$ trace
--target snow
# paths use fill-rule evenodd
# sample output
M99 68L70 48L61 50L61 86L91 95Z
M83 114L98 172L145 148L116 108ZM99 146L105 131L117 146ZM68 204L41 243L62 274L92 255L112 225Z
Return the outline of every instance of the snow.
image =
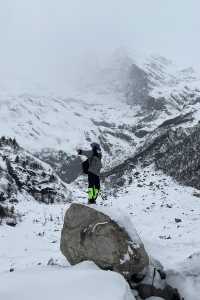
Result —
M4 226L0 227L0 242L1 246L0 251L0 273L8 271L10 268L19 269L23 269L40 265L47 265L48 261L53 257L54 261L66 265L65 260L61 255L59 248L60 231L63 223L65 206L57 204L50 206L36 202L31 197L23 199L23 195L22 198L16 208L16 210L22 214L22 221L16 227Z
M199 300L200 290L200 252L198 251L188 257L183 261L176 265L176 271L172 270L168 270L168 281L172 286L176 286L179 290L181 290L184 295L186 299Z
M61 300L67 299L80 300L110 300L111 298L117 300L133 300L135 299L130 290L128 284L122 276L114 272L107 272L99 269L91 264L84 263L74 267L62 268L55 266L51 266L40 269L27 269L22 272L19 271L11 273L5 273L1 276L0 299L13 300L13 299L18 300L45 300L43 299L53 300L57 299Z
M3 178L0 178L0 189L4 191L5 189L6 191L6 188L9 182L5 177L1 177Z
M179 274L178 275L176 274L176 275L172 276L174 275L169 276L168 282L173 286L174 286L180 290L184 296L185 298L183 299L198 300L199 300L200 290L200 279L198 275L198 277L192 276L187 276Z
M6 165L6 162L4 161L3 160L1 156L0 159L0 169L5 171L7 169Z
M172 95L184 95L185 98L190 99L190 94L198 95L197 87L199 86L199 75L194 73L190 70L182 71L167 60L161 57L142 58L132 54L117 53L116 57L112 55L103 67L96 68L89 74L83 76L85 81L83 89L77 88L72 91L71 90L63 96L56 95L47 91L43 92L29 88L20 91L10 92L0 91L0 135L15 137L21 146L32 152L47 148L54 150L62 150L66 152L70 155L76 154L76 147L87 147L89 139L99 142L99 138L110 148L108 153L104 152L104 166L109 167L111 163L115 165L129 157L134 153L138 145L144 141L137 137L134 133L135 128L146 130L150 132L167 119L177 116L180 112L184 113L187 108L192 109L190 106L177 105L174 101ZM156 119L147 123L142 121L145 117L139 105L132 107L126 103L126 99L129 69L134 63L147 72L151 78L153 73L153 78L154 87L151 93L157 98L166 97L170 108L169 116L165 111L157 113ZM195 112L195 122L199 121L199 114ZM106 121L111 127L107 127L101 124ZM123 138L119 135L122 134L128 138ZM198 111L198 103L195 110Z
M194 122L188 125L193 125L200 120L199 103L187 107L178 106L171 96L176 95L188 98L190 93L198 94L199 84L199 78L191 71L181 71L168 61L155 57L147 61L141 60L140 65L146 71L152 74L155 86L150 95L157 97L167 97L171 108L168 117L165 112L160 113L156 119L147 123L143 122L144 116L139 106L133 108L126 104L122 91L126 83L124 75L127 65L115 64L111 66L111 73L102 78L103 70L94 77L91 73L92 82L82 91L69 93L67 97L32 91L11 94L7 92L0 94L0 134L16 138L20 145L31 151L49 148L53 150L63 150L70 154L76 154L76 148L89 146L88 140L98 140L99 136L104 137L104 142L110 146L110 154L103 153L105 158L104 165L109 168L111 164L115 165L131 156L144 141L136 137L133 128L141 128L151 132L167 119L175 117L180 113L194 111ZM126 283L119 275L112 272L103 272L91 263L84 263L72 268L61 254L59 247L61 230L63 223L65 211L70 205L62 204L47 205L34 201L26 195L21 195L18 203L14 205L16 211L22 214L22 221L15 227L10 227L4 224L0 226L0 300L45 299L48 292L48 299L61 299L65 296L74 300L104 299L129 300L134 298L130 293ZM148 253L162 263L167 271L167 281L179 290L186 300L200 300L200 261L199 257L200 241L199 229L200 225L200 199L194 196L194 189L178 185L175 181L150 167L142 170L139 166L132 172L133 183L127 187L118 192L117 198L111 197L103 203L98 198L98 210L107 214L125 228L132 238L140 243L136 229ZM72 198L81 203L87 203L86 194L77 189L77 185L72 185L73 194ZM122 133L130 137L129 142L113 134L123 127ZM0 170L6 170L5 162L0 158ZM6 184L5 178L0 184L2 190ZM136 171L140 171L139 178L133 177ZM106 120L109 126L101 125ZM155 300L160 298L152 297L148 300ZM125 61L128 65L134 61ZM124 260L129 259L126 253ZM182 220L177 224L176 219Z
M133 184L127 188L124 195L124 190L112 204L114 207L122 209L129 212L132 217L135 227L146 247L150 253L163 263L165 267L169 267L175 263L183 260L188 256L199 249L200 244L199 227L199 216L200 202L198 198L193 196L194 189L179 185L169 177L168 177L159 171L155 171L153 168L149 167L143 171L139 168L134 170L134 172L140 172L139 179L133 178ZM181 219L181 223L176 223L175 218ZM154 250L158 246L156 257L154 254ZM138 182L142 183L142 187L138 186ZM175 255L178 250L179 255Z
M155 296L151 297L150 297L145 300L163 300L163 298L157 297L153 297Z
M143 242L148 253L162 263L167 273L167 279L169 283L180 291L185 300L199 300L200 294L200 257L199 253L200 245L200 237L199 233L200 219L200 203L199 198L193 196L195 190L194 189L178 185L176 182L169 177L165 176L162 172L156 171L150 167L143 170L139 168L134 170L134 172L140 172L139 179L134 178L133 184L120 194L118 199L112 202L112 206L123 210L130 213L135 226ZM143 183L143 187L138 187L138 180ZM181 223L176 223L175 219L181 219ZM153 185L149 184L153 181Z
M137 119L135 116L137 111L131 109L127 104L112 100L112 96L107 99L104 103L98 104L94 99L99 98L92 94L93 103L91 104L89 100L85 101L84 96L74 99L61 97L43 96L43 97L26 94L8 98L4 102L0 94L0 135L3 136L15 137L21 146L32 152L47 148L54 150L64 150L68 155L72 155L76 154L76 148L87 148L90 144L87 139L99 142L98 137L103 135L103 139L109 139L110 149L112 153L121 152L122 147L124 150L123 157L128 157L133 147L132 143L128 143L115 136L114 132L124 123L126 117L126 122L130 127L134 126ZM132 131L123 130L130 138L134 143L137 139ZM98 124L105 122L105 119L108 124L115 126L112 128L107 128ZM105 154L105 165L108 165L109 155ZM115 165L119 159L115 159ZM9 121L9 126L6 125Z
M133 183L129 186L119 192L117 198L110 197L108 201L102 202L101 198L98 199L98 206L94 206L99 210L110 215L113 219L120 220L121 215L129 217L121 219L126 223L129 218L132 227L134 225L142 240L148 253L162 263L167 273L167 278L168 282L178 288L186 300L199 300L200 290L200 257L199 253L200 245L200 237L199 233L200 221L200 203L199 198L192 196L195 190L191 188L181 186L161 172L155 171L152 167L148 167L143 170L139 167L133 171ZM60 251L60 236L64 218L65 211L69 206L69 204L60 204L46 205L29 199L24 196L19 203L15 205L17 211L22 213L22 222L15 227L3 225L0 228L0 276L9 282L10 275L13 279L13 285L19 278L31 273L39 274L41 271L45 278L52 278L54 273L60 278L70 267L67 261L62 255ZM87 201L86 194L82 193L74 185L73 198L84 204ZM134 172L140 172L138 178L134 177ZM143 183L143 187L138 187L139 180ZM181 222L176 223L175 218L181 219ZM61 268L58 270L51 270L51 268ZM1 292L4 285L0 285ZM14 269L14 272L9 272L10 269Z

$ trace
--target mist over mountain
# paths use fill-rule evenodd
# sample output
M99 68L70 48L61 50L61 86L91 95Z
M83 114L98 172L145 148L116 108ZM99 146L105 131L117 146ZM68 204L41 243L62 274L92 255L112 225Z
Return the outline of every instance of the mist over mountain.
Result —
M0 83L5 81L11 90L16 84L25 88L29 84L36 84L58 92L62 90L66 92L70 86L69 81L80 77L81 69L90 71L91 64L106 65L105 60L118 48L122 48L132 52L132 49L148 54L155 53L173 60L184 67L193 66L198 69L200 65L199 59L200 45L198 38L199 18L198 13L200 4L195 0L189 2L177 0L175 2L171 0L164 3L156 0L150 2L144 1L128 0L125 5L112 0L108 2L104 0L99 3L89 0L82 2L81 0L69 1L60 0L58 4L54 1L28 1L22 0L18 3L9 0L5 2L1 1L0 32L1 36L0 75Z
M200 148L200 43L198 38L200 2L196 0L186 1L133 0L121 1L67 0L7 1L0 1L0 34L1 38L0 61L0 271L4 284L0 286L0 298L12 299L11 292L17 300L24 298L19 293L34 296L35 284L42 284L39 278L45 279L45 288L52 281L52 288L56 294L54 282L56 269L56 283L59 287L65 278L70 285L70 299L78 300L83 290L90 296L90 281L87 287L81 277L81 285L73 285L69 274L73 273L75 278L83 271L86 276L92 271L94 294L97 295L95 284L99 286L98 273L117 275L109 265L109 272L100 270L91 262L72 267L68 262L64 262L59 249L60 236L66 210L74 202L87 206L87 177L81 173L81 164L84 158L77 155L77 149L89 149L92 142L98 143L102 151L101 190L93 209L110 208L117 209L127 228L134 221L150 260L145 276L132 276L150 290L150 296L158 295L166 284L178 289L176 296L182 295L185 300L199 300L200 288L199 248L200 244L199 228L200 190L199 152ZM136 286L119 285L111 278L120 300L140 300L145 298L136 290ZM105 224L101 222L83 229L80 241L84 243L85 233L93 233L102 238L101 231ZM24 276L38 274L28 287L18 288L20 273ZM47 299L46 290L43 285L41 290L37 289L38 299ZM131 254L129 247L120 261L125 263ZM102 289L106 298L110 296L102 279ZM166 295L161 300L179 300ZM131 219L124 218L123 210ZM102 258L107 260L107 249ZM65 294L61 288L61 297ZM123 293L123 286L128 293ZM76 290L79 295L74 297Z

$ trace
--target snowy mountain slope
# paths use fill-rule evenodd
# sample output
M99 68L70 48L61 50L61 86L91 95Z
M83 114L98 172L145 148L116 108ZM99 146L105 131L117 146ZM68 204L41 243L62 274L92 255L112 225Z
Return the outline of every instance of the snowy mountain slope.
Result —
M178 288L185 300L198 300L200 293L200 282L199 253L200 240L199 239L199 207L200 203L198 197L199 193L191 188L187 188L179 185L169 177L166 177L163 173L152 168L152 166L144 169L139 167L133 171L133 180L129 187L123 189L116 201L112 201L112 205L120 207L127 211L132 215L136 228L145 244L145 247L150 254L161 261L167 270L167 279L172 286Z
M76 156L76 148L88 147L91 141L98 141L102 146L104 161L103 160L104 171L110 171L106 175L114 173L133 164L135 157L142 157L146 153L151 163L156 151L163 155L163 147L169 149L163 143L172 145L174 136L177 144L179 132L187 131L189 127L197 126L200 119L199 108L200 83L198 75L191 69L180 70L173 63L162 57L154 56L148 58L134 57L119 52L104 64L100 66L94 65L90 70L90 74L86 73L81 85L75 92L71 92L72 97L62 97L40 92L28 94L29 93L8 94L5 90L1 93L0 108L0 134L17 138L18 143L52 166L64 181L71 182L64 170L70 166L70 161ZM148 150L156 145L154 153Z
M197 112L199 108L200 84L200 78L192 69L180 70L169 61L161 57L140 58L118 53L104 63L105 65L94 65L89 72L83 71L81 85L78 78L77 86L71 89L65 97L35 89L30 92L6 92L5 89L0 91L0 134L16 138L20 145L31 152L40 151L46 148L57 151L61 150L66 152L68 156L74 155L76 147L86 147L90 141L98 141L102 144L106 168L117 164L132 155L138 145L145 141L147 135L167 120L190 111ZM200 119L200 114L194 113L196 122Z
M190 263L190 256L196 258L195 253L199 253L200 241L198 232L199 228L199 209L200 203L197 197L193 195L195 190L181 186L162 173L157 171L151 166L144 169L139 167L133 172L133 182L127 187L123 187L117 198L110 196L103 204L101 198L98 199L98 205L104 205L109 207L119 208L129 213L132 220L145 245L145 247L150 254L161 261L167 271L170 284L173 280L175 287L180 287L180 291L186 300L198 300L200 290L199 281L199 268L197 264ZM23 216L22 221L15 228L7 226L1 226L0 230L0 242L1 246L0 255L0 273L3 278L7 277L8 283L13 274L13 280L18 280L20 273L24 276L30 271L30 275L35 272L44 272L47 278L49 273L57 267L58 271L66 267L66 262L59 249L61 229L63 224L64 214L69 205L63 203L48 205L23 198L17 205ZM85 191L80 189L73 192L73 198L82 203L87 203ZM187 282L187 290L183 286L182 282Z
M195 185L198 189L199 175L198 168L194 170L194 165L198 164L199 124L200 117L199 110L200 84L198 75L192 70L179 70L168 60L158 57L140 60L125 56L117 56L105 66L91 70L90 78L83 78L81 89L71 92L65 97L36 91L16 93L0 92L0 135L15 137L20 146L15 149L10 145L0 147L1 152L0 169L1 188L4 193L8 183L12 184L15 211L21 215L21 221L14 228L3 223L0 229L0 274L4 274L8 283L14 270L14 280L18 281L19 271L26 275L25 269L43 271L48 276L50 268L67 266L60 253L59 246L60 232L63 222L64 211L70 204L62 202L48 205L34 199L41 200L42 190L49 186L69 197L69 188L57 176L53 170L60 175L68 162L76 155L76 148L88 147L91 141L98 141L102 145L104 160L104 178L111 174L102 186L104 202L99 196L98 205L120 207L129 213L150 254L161 261L167 270L169 283L174 282L186 300L199 300L200 288L199 279L198 256L200 244L199 233L199 194L198 190L181 186L157 169L163 170L177 179L186 173L183 184L190 184L189 179L195 179ZM84 178L80 178L69 186L74 195L68 199L86 203L86 182ZM0 205L13 205L13 200L7 190ZM40 169L31 166L31 162L42 165ZM182 157L186 164L185 169L181 168ZM43 171L49 182L43 182ZM18 182L22 183L23 193L19 188ZM27 167L22 163L28 159ZM37 190L33 198L32 189ZM5 163L5 155L10 163ZM26 176L31 172L31 178ZM65 174L61 179L65 180Z
M159 169L163 170L167 174L171 176L184 185L188 185L199 189L199 133L200 129L199 124L195 118L195 113L191 112L179 115L174 118L166 120L154 130L146 136L145 141L138 146L134 154L122 163L112 168L108 171L103 173L102 176L106 181L106 185L115 187L128 184L131 178L129 171L135 168L139 164L145 166L153 164ZM110 179L106 178L110 175ZM122 175L126 174L126 176Z
M122 99L129 102L131 104L138 104L151 109L156 109L156 105L155 107L148 105L148 102L152 102L152 97L155 101L158 109L164 101L164 106L170 115L172 109L178 112L187 104L191 104L197 99L199 99L200 91L200 74L192 68L182 68L171 61L161 56L156 55L146 56L142 56L137 53L126 52L119 50L114 53L112 57L101 63L101 65L97 64L92 67L91 74L86 73L85 81L82 85L82 93L94 94L103 96L108 95L115 95L115 98Z
M108 104L97 104L91 105L81 101L50 97L36 97L25 95L1 103L1 108L0 112L1 116L1 134L13 137L17 137L18 142L28 150L40 150L44 148L48 148L56 150L64 150L68 155L72 155L76 153L75 148L80 147L88 146L88 142L95 140L101 141L103 148L110 144L109 150L114 153L119 152L123 148L124 152L128 155L128 150L131 151L131 147L135 144L134 140L138 140L129 129L134 123L133 119L135 112L131 111L128 106L115 106ZM126 115L126 128L120 128L124 123L123 119ZM125 140L129 139L129 143ZM107 142L109 138L110 143Z
M69 200L70 190L65 183L61 181L51 167L24 150L24 149L19 146L16 141L11 139L1 138L0 141L0 212L0 224L4 221L9 225L15 226L17 222L17 219L20 219L21 213L17 204L23 199L28 199L32 201L36 200L47 204L57 202L66 202Z

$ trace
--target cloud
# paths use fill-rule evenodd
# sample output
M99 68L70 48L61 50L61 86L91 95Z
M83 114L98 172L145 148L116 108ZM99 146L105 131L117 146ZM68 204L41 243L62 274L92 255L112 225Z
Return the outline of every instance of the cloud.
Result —
M0 0L0 33L1 39L0 62L0 79L27 79L41 81L64 81L72 73L78 72L78 65L87 59L91 60L100 58L109 54L117 48L121 47L160 54L186 65L200 65L199 55L200 51L200 42L198 37L200 25L199 13L200 9L200 4L198 0L128 0L124 1L118 0L48 0Z

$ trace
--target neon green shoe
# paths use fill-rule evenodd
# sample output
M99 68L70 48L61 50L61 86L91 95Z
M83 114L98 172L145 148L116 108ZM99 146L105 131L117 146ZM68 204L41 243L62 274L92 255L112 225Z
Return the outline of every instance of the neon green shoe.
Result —
M88 192L87 190L88 196L88 200L92 200L93 198L93 188L88 188Z

